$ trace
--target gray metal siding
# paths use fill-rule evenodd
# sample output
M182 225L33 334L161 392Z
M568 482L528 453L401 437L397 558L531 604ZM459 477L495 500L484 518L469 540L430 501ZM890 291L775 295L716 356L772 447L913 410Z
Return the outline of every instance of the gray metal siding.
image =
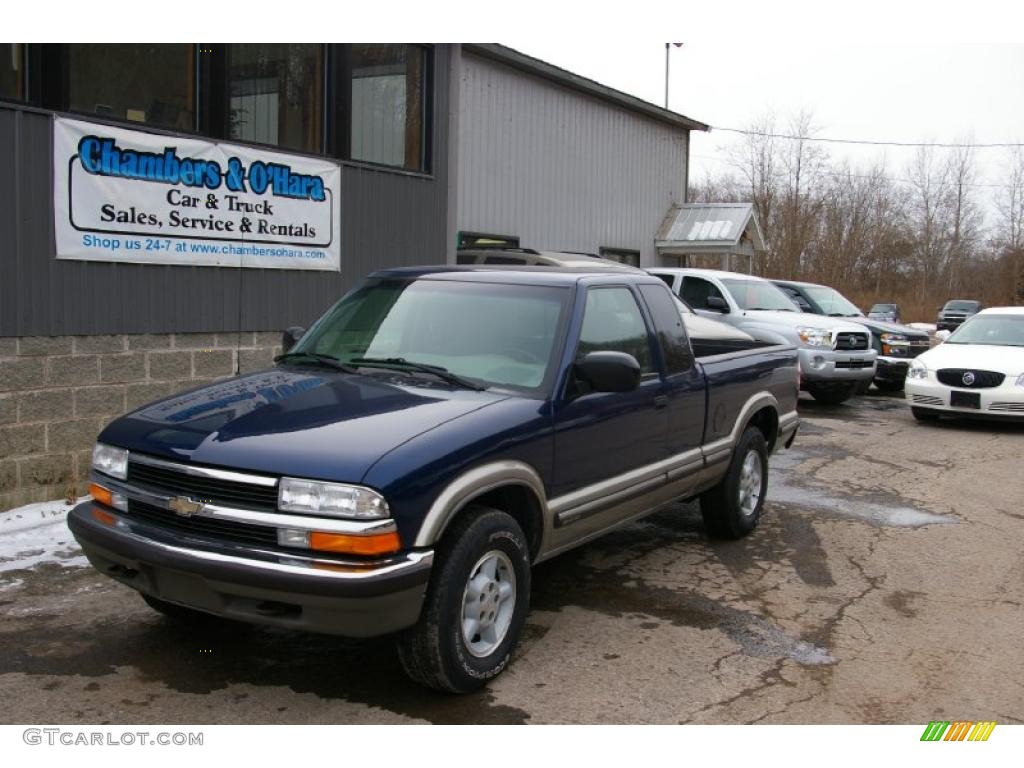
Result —
M325 272L126 264L57 260L54 255L52 169L52 120L48 113L0 104L0 336L276 330L292 325L308 325L364 274L383 267L445 262L448 238L448 70L452 49L448 46L434 47L432 176L413 175L344 163L341 175L341 273Z
M459 105L457 216L459 230L519 236L523 247L597 252L601 246L639 250L643 266L655 264L654 239L670 206L684 203L688 132L464 51L461 62Z

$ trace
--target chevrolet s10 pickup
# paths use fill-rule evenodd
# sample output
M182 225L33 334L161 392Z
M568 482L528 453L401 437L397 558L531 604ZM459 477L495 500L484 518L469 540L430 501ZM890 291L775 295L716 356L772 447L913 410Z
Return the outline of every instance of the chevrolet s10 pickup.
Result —
M532 566L677 500L699 499L704 521L712 535L740 538L758 525L768 486L768 458L774 447L791 443L797 431L798 355L792 346L754 340L719 323L701 338L689 339L676 301L661 279L642 273L527 267L450 266L381 271L360 282L307 331L286 331L289 347L270 370L225 380L152 403L113 421L100 433L94 453L89 500L69 514L70 527L94 568L138 591L154 609L183 621L215 616L288 628L362 637L396 634L399 660L412 679L441 691L466 692L482 686L505 668L527 619Z

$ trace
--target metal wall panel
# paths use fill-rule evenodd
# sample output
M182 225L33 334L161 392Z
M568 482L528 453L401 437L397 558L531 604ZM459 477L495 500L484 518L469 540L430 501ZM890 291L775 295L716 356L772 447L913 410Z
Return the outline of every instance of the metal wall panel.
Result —
M341 175L341 274L329 272L144 265L56 260L53 230L52 117L49 113L0 104L0 336L277 330L292 325L308 325L364 274L384 267L445 262L447 245L449 64L453 49L447 45L434 47L432 176L424 176L344 163Z
M600 247L639 250L643 266L655 265L654 237L671 205L684 203L689 132L465 51L461 61L458 149L457 221L459 230L519 236L522 247L598 252Z

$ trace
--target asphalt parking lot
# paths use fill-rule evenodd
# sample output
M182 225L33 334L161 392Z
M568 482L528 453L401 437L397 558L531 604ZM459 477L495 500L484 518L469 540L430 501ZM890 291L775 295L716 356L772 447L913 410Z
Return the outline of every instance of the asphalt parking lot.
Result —
M936 718L1024 722L1024 471L1024 427L989 423L916 425L902 399L875 393L839 407L823 407L802 398L803 425L792 450L773 456L766 520L752 536L738 543L708 540L696 504L678 505L537 568L527 629L512 667L483 693L460 697L432 694L405 680L388 640L352 641L215 622L186 630L151 612L133 592L83 567L50 564L0 574L0 688L3 722L154 723L925 723Z

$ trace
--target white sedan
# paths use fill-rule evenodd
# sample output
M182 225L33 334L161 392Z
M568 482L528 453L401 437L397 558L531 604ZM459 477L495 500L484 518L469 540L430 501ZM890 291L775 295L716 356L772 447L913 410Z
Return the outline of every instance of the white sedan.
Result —
M911 362L906 382L905 393L915 418L922 421L937 419L941 414L954 415L1014 418L1024 420L1024 307L996 307L981 311L952 333L946 341L917 357Z

